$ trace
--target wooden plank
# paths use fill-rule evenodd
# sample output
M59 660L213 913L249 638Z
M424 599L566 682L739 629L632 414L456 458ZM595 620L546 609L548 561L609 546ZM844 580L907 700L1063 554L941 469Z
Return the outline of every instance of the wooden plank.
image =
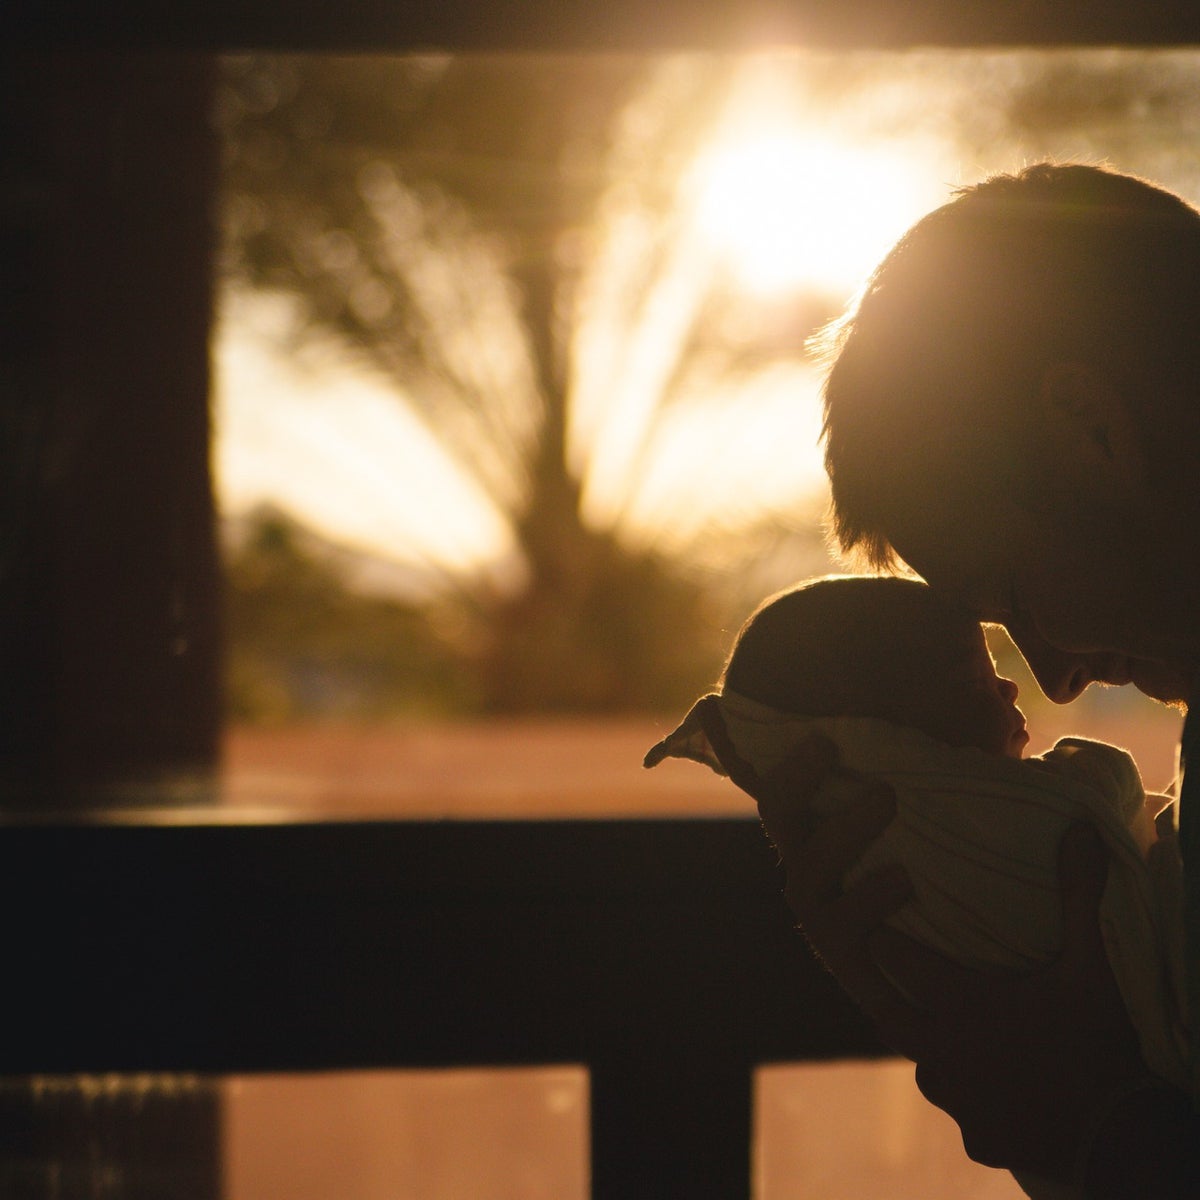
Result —
M1200 41L1200 11L1185 0L1093 0L1089 3L1039 3L1008 0L861 0L833 5L825 0L657 0L611 0L602 6L583 0L490 0L444 0L436 5L409 0L361 0L333 5L320 0L299 0L284 6L269 0L184 1L168 5L106 0L13 0L0 11L0 26L7 44L128 45L221 49L267 48L307 50L474 51L651 51L685 48L730 50L775 45L900 48L914 46L1190 44Z
M753 820L687 822L314 823L303 825L10 824L0 832L0 893L13 930L6 959L11 985L2 1051L9 1072L144 1071L234 1072L333 1068L600 1061L653 1047L669 1057L749 1062L881 1053L879 1044L790 928L771 851Z
M663 1054L648 1047L645 1053L607 1058L591 1069L591 1128L592 1200L627 1200L631 1197L652 1196L659 1200L691 1200L698 1197L750 1200L752 1181L752 1065L734 1058Z

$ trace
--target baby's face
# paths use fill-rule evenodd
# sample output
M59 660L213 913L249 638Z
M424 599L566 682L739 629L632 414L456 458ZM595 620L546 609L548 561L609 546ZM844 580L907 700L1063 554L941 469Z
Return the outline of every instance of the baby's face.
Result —
M998 676L980 626L967 626L951 646L930 657L928 670L919 670L905 697L905 722L954 747L973 746L987 752L1020 759L1029 740L1024 716L1015 703L1019 692L1014 682Z

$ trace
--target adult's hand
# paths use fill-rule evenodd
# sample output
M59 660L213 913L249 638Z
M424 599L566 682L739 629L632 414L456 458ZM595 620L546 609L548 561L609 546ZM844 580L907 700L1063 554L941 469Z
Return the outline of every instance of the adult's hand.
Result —
M895 815L894 793L884 784L865 780L856 799L814 829L803 813L823 780L838 769L833 744L815 736L770 775L760 779L733 755L726 761L732 780L756 799L765 829L779 852L787 873L786 899L808 941L889 1046L917 1062L917 1083L927 1098L958 1121L968 1155L985 1164L1072 1183L1087 1179L1087 1197L1197 1197L1197 1125L1183 1096L1149 1076L1105 954L1097 911L1107 876L1108 853L1092 827L1076 827L1065 837L1059 854L1064 923L1064 949L1056 963L1027 975L983 975L967 970L883 925L911 894L906 875L898 868L884 869L843 891L844 876ZM725 731L708 731L718 749Z
M916 1082L927 1099L950 1114L959 1125L968 1155L981 1163L1067 1182L1079 1179L1092 1144L1117 1106L1140 1090L1157 1085L1142 1062L1135 1033L1106 958L1097 912L1107 875L1108 854L1096 830L1085 825L1068 830L1059 853L1064 932L1063 952L1053 964L1025 975L985 975L966 970L892 930L882 927L870 940L870 952L884 971L901 982L916 1005L880 1034L895 1048L917 1063Z

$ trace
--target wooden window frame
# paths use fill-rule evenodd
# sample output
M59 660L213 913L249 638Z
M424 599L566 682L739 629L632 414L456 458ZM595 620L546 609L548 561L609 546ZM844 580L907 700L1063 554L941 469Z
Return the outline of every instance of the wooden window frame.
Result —
M63 815L0 817L0 887L9 923L3 1057L9 1074L173 1071L206 1073L579 1062L590 1069L593 1196L623 1200L632 1195L732 1198L750 1193L751 1074L756 1063L883 1054L883 1049L790 929L773 856L754 821L370 822L254 823L203 815ZM101 49L395 51L735 49L788 42L819 47L1200 45L1200 7L1166 0L1060 5L993 0L874 0L748 4L714 0L609 0L408 3L251 0L139 6L80 0L14 0L0 15L6 53Z

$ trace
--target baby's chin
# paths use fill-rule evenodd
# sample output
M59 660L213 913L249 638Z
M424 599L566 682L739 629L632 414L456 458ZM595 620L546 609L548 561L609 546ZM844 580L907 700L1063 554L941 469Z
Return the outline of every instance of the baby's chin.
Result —
M1023 726L1016 730L997 732L991 739L975 743L976 747L992 755L1018 760L1023 759L1030 740L1027 729Z
M1008 743L1007 756L1019 760L1023 758L1031 737L1026 728L1023 726L1011 735Z
M995 732L988 738L979 737L973 740L960 740L947 743L961 748L970 747L984 752L989 755L1018 760L1023 759L1030 740L1027 730L1023 727L1016 731Z

